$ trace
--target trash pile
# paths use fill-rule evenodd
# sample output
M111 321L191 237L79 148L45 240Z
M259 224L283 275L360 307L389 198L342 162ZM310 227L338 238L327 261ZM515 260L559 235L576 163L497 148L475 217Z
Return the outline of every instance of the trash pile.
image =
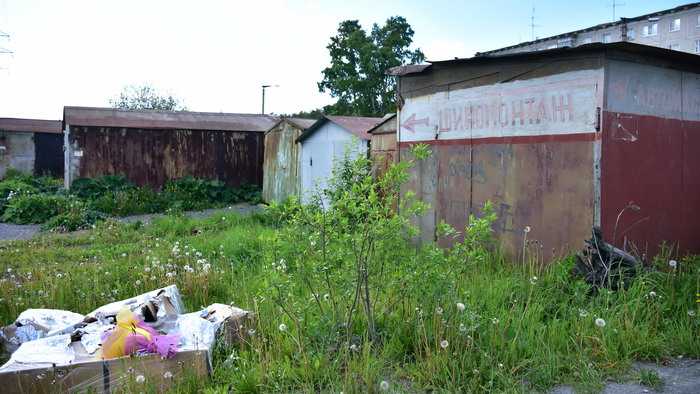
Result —
M581 277L591 286L591 291L596 292L603 287L612 290L617 290L621 288L627 288L641 267L639 261L632 255L604 241L600 227L593 227L591 239L585 241L585 245L583 250L575 255L575 264L573 268L573 272L574 276Z
M131 366L123 369L132 373L138 382L146 379L147 369L166 369L170 366L186 369L182 360L189 358L193 364L205 364L205 373L211 371L211 352L219 332L224 330L227 338L239 338L245 320L252 318L247 311L224 304L213 304L197 312L185 313L178 289L173 285L124 300L105 305L84 316L70 311L43 309L29 309L21 313L13 324L0 329L0 345L10 360L0 367L0 387L8 388L7 384L15 384L17 392L22 392L21 385L51 374L50 386L61 385L69 391L79 386L81 391L87 388L108 392L130 378L126 372L114 377L119 361L134 364L137 359L145 370L139 372ZM165 378L173 378L174 370L162 372ZM42 391L32 384L32 392ZM78 366L82 367L79 373L73 373ZM95 373L85 373L90 369Z

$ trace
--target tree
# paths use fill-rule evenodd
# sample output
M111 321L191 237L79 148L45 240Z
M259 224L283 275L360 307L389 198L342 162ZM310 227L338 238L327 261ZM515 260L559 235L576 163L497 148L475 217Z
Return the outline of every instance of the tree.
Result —
M293 118L316 119L320 119L324 115L323 108L311 109L313 110L307 111L303 110L295 113L289 114L281 114L278 116L289 118Z
M124 88L118 97L109 100L111 106L121 109L138 110L153 110L176 111L184 111L186 109L181 100L171 95L167 95L157 91L156 89L148 85L135 86L131 85Z
M395 78L385 74L389 68L402 65L419 63L425 60L425 56L420 49L410 49L413 39L414 31L404 17L396 16L388 19L382 27L374 23L369 36L356 20L348 20L340 23L337 35L331 38L328 48L332 63L322 71L323 80L317 84L320 92L329 92L333 98L337 98L337 103L324 107L325 113L343 115L380 116L395 111Z

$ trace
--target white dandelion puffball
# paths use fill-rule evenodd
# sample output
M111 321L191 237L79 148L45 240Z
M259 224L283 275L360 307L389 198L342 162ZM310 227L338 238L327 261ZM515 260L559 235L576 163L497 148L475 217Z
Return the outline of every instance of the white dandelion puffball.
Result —
M444 349L445 349L449 346L449 342L446 340L442 340L440 343L440 347Z
M649 297L656 297L657 293L653 291L650 291L649 293Z
M687 316L694 317L696 314L697 313L693 310L688 310L687 314L689 315Z
M386 381L381 381L380 385L380 389L383 391L387 391L389 388L389 383Z
M287 326L283 323L281 324L280 324L278 328L279 328L279 331L284 332L287 330Z
M168 371L166 371L163 375L164 378L167 379L171 379L173 376L172 372Z
M670 260L669 262L669 266L674 269L677 267L677 261L675 260Z
M531 276L530 283L534 285L535 284L536 284L538 280L537 276L533 276L532 278Z
M443 309L442 308L438 306L437 308L436 306L436 312L439 316L440 315L443 313Z
M458 311L463 312L466 308L465 304L458 302L457 304L456 302L456 306L458 310Z
M145 378L144 375L138 375L135 379L136 382L139 383L143 383L145 382Z
M525 226L523 230L525 234L526 233L529 233L531 231L531 227L529 226Z
M595 321L596 326L601 327L601 328L606 326L606 323L604 319L600 318L596 318Z

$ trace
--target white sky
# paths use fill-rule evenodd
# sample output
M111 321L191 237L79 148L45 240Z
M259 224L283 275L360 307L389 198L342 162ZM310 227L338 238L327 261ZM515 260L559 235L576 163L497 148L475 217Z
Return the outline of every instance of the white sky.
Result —
M472 56L476 52L529 40L532 1L416 1L279 1L189 0L0 0L0 30L11 34L10 40L0 38L0 46L15 51L12 55L0 55L0 117L20 117L61 119L63 105L105 106L125 85L147 83L182 99L190 110L255 113L260 111L260 84L265 83L281 85L267 90L266 107L267 112L286 113L317 108L334 101L318 91L316 84L329 60L325 46L343 19L358 19L368 29L394 15L405 16L415 31L415 45L421 48L430 60ZM609 0L592 0L575 4L553 0L534 1L538 36L546 36L609 21L612 13ZM685 1L627 0L616 16L634 16L679 5Z

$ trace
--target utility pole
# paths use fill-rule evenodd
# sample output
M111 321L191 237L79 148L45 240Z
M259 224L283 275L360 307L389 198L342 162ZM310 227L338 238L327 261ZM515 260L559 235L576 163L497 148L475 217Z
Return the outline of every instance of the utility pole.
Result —
M273 87L279 87L279 85L273 85L263 84L262 86L261 84L262 92L262 105L261 114L265 115L265 92L266 88Z
M539 25L536 25L535 22L535 9L534 4L532 8L532 9L530 25L529 25L531 29L531 41L534 41L536 37L535 36L535 27L539 27Z

